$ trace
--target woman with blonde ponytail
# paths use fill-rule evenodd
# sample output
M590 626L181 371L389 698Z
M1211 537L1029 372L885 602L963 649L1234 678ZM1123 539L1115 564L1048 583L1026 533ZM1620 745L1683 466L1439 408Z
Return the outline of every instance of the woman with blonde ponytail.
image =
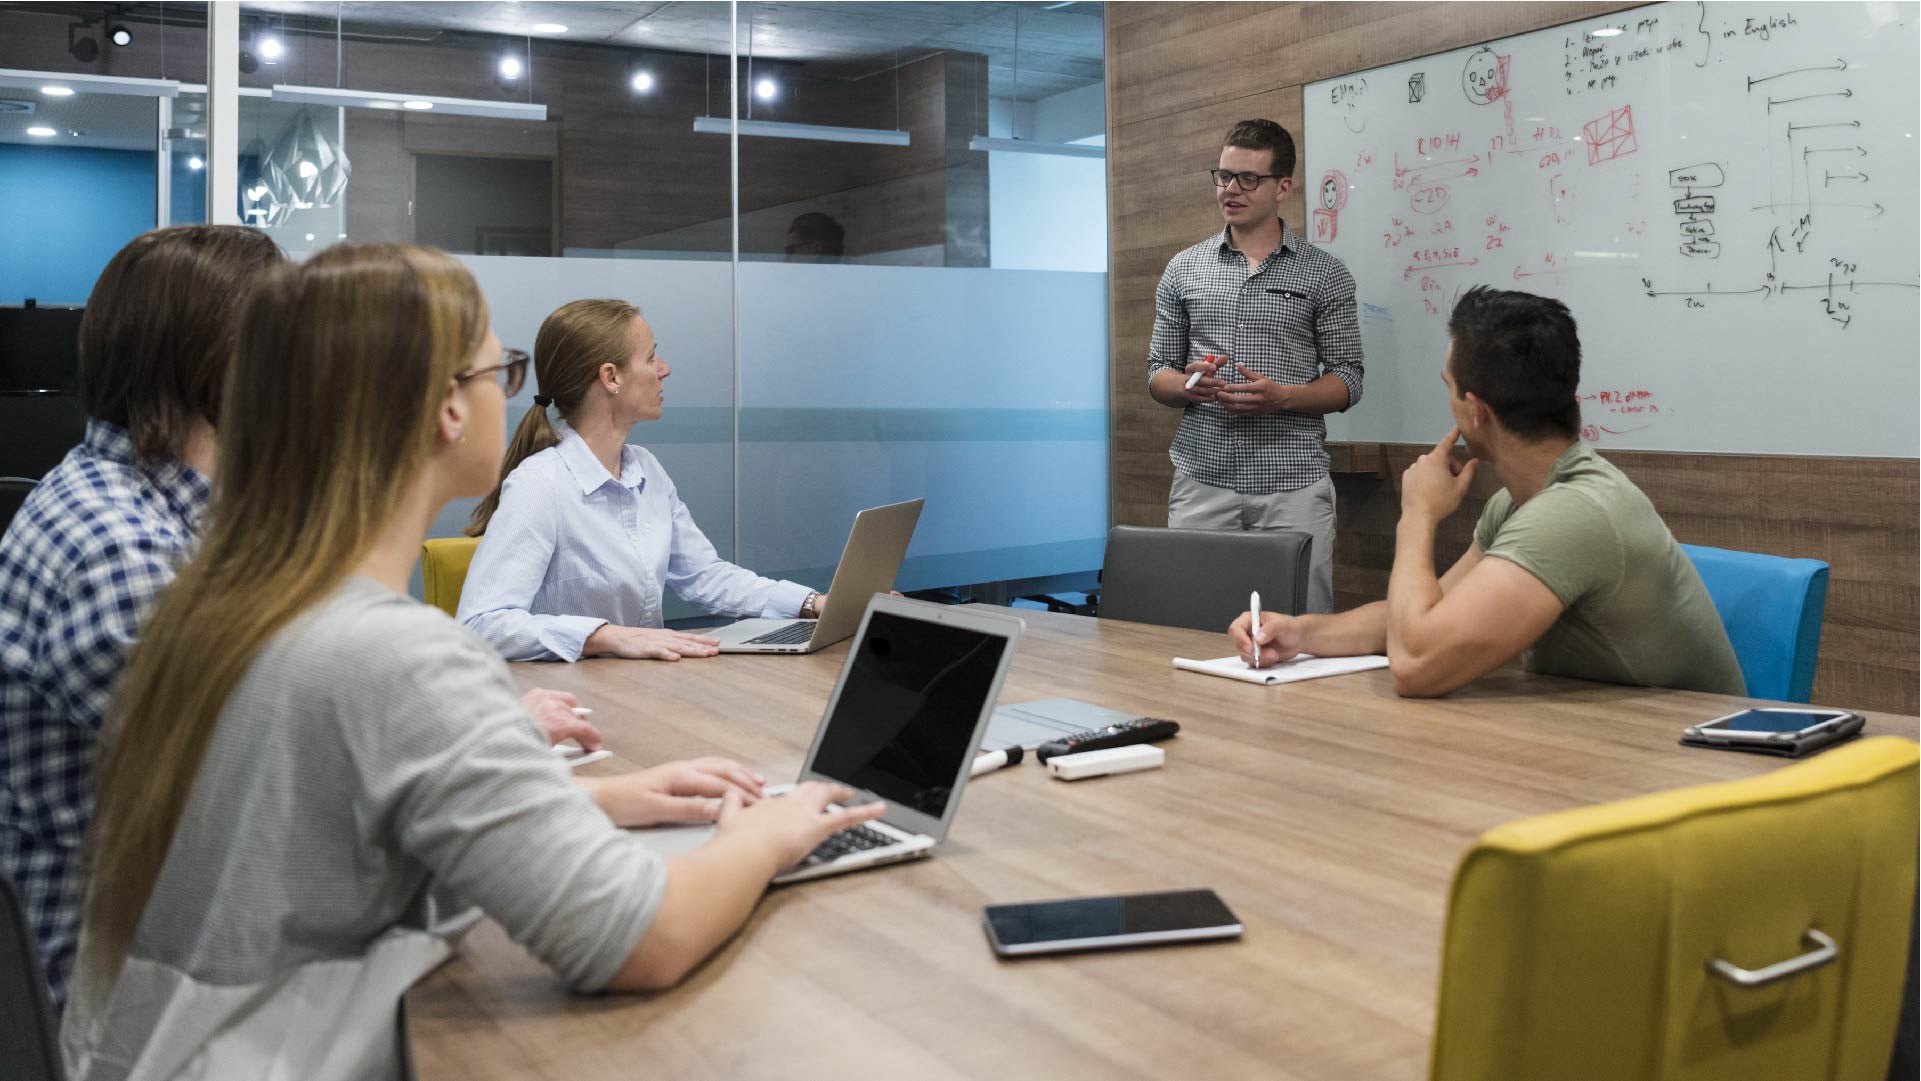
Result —
M717 654L718 639L664 629L663 588L717 615L791 619L820 615L826 599L800 583L768 579L722 559L696 524L660 462L644 448L626 443L633 425L662 417L665 379L672 373L647 322L633 305L616 299L573 301L552 313L539 328L534 358L539 389L506 454L499 484L477 508L467 532L482 538L463 587L457 618L511 660L576 660L586 654L676 660Z
M76 1081L229 1077L378 1078L402 1074L404 1032L396 1022L402 993L450 952L428 923L426 897L443 889L478 906L576 989L669 987L742 925L768 880L835 831L876 816L876 807L826 811L852 794L832 785L803 785L788 799L761 800L761 779L734 763L710 758L576 784L530 722L499 656L443 614L404 595L426 528L448 501L486 492L500 460L506 393L524 377L525 356L501 350L472 275L444 253L395 245L341 245L269 274L249 303L223 399L220 479L200 552L163 596L132 652L108 713L88 847L91 874L62 1044ZM717 837L696 851L665 860L620 828L692 817L718 820Z

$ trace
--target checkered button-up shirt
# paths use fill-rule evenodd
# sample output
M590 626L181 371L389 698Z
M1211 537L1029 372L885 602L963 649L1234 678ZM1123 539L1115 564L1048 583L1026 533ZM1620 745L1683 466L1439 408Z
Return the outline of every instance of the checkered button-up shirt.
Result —
M37 485L0 538L0 866L21 892L55 1001L62 1002L76 946L81 842L93 808L90 783L94 748L113 687L136 631L192 544L209 495L207 479L178 460L135 461L129 433L115 425L93 420L82 443Z
M1156 316L1148 360L1148 380L1163 369L1180 371L1209 353L1230 362L1219 375L1229 383L1246 382L1233 363L1283 384L1305 384L1331 372L1347 386L1349 408L1360 400L1363 387L1363 358L1357 319L1354 278L1339 260L1303 240L1283 223L1281 244L1252 273L1226 231L1174 256L1156 289ZM1285 412L1253 417L1231 417L1219 402L1186 406L1169 453L1177 473L1200 482L1246 494L1269 494L1300 489L1328 473L1324 420L1318 415Z

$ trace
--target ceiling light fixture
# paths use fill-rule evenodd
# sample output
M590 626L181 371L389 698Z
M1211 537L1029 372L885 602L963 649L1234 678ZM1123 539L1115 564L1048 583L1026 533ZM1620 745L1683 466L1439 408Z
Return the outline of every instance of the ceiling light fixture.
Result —
M778 95L778 86L772 79L763 77L756 82L754 88L755 96L763 102L772 101Z
M273 86L268 94L275 102L354 108L403 109L419 111L433 110L437 115L458 115L529 121L545 121L549 115L545 104L482 100L472 98L413 95L379 91L281 84Z
M521 61L518 57L511 55L504 55L498 60L497 71L500 78L510 82L518 79L523 72L523 66Z
M46 96L55 97L72 97L75 92L71 87L50 85L41 88L41 93Z
M533 33L548 34L564 34L568 29L567 25L555 23L537 23L530 28Z
M189 169L196 171L204 169L205 164L204 159L196 155L189 158L187 162Z
M131 45L133 41L133 34L125 25L114 25L109 29L108 38L115 46L124 47Z
M737 125L740 135L893 146L911 146L911 133L903 130L870 129L762 120L740 120ZM693 130L698 133L726 135L732 130L730 119L726 117L703 116L694 118Z
M43 138L50 138L57 134L56 129L50 127L40 126L34 126L27 129L27 134L34 137Z
M969 151L994 152L1011 152L1089 158L1105 158L1105 147L1097 145L1047 142L1019 139L973 136L968 145Z
M160 97L173 98L181 92L182 84L176 80L83 74L59 74L64 88L91 95L99 94L155 98ZM48 92L48 72L0 67L0 88Z
M655 81L653 75L646 71L640 71L633 74L630 80L630 86L636 93L649 93L653 89Z
M83 25L75 23L68 26L68 53L79 63L93 63L99 55L98 41L91 36L77 37L76 33L84 29Z
M264 35L259 39L258 48L260 57L270 63L277 61L285 55L286 49L284 43L279 37L272 35Z

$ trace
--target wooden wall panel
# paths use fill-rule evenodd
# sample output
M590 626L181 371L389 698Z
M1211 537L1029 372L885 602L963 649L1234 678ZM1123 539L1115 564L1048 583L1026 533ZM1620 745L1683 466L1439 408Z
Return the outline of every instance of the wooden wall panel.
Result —
M1107 30L1110 189L1111 499L1115 523L1162 525L1171 470L1166 453L1179 413L1153 402L1145 392L1145 357L1153 319L1152 294L1169 257L1221 227L1203 172L1214 161L1222 134L1235 120L1264 115L1288 127L1307 154L1301 128L1304 83L1635 6L1617 3L1147 3L1109 4ZM1830 566L1830 589L1815 701L1910 713L1921 709L1921 581L1916 550L1921 546L1921 476L1913 460L1609 452L1608 456L1642 487L1682 542L1825 560ZM1383 597L1393 556L1400 473L1423 445L1334 445L1339 514L1335 576L1336 606L1344 608ZM1449 563L1470 544L1473 521L1493 485L1490 472L1461 512L1441 529L1437 556ZM1291 225L1303 219L1299 192L1282 209Z

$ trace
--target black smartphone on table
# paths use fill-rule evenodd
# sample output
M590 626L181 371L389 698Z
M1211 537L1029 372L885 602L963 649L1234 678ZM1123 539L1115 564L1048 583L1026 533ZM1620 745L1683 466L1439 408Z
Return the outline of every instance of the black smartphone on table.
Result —
M986 906L984 924L995 953L1007 957L1142 946L1237 937L1244 931L1241 922L1212 889L1193 889Z

